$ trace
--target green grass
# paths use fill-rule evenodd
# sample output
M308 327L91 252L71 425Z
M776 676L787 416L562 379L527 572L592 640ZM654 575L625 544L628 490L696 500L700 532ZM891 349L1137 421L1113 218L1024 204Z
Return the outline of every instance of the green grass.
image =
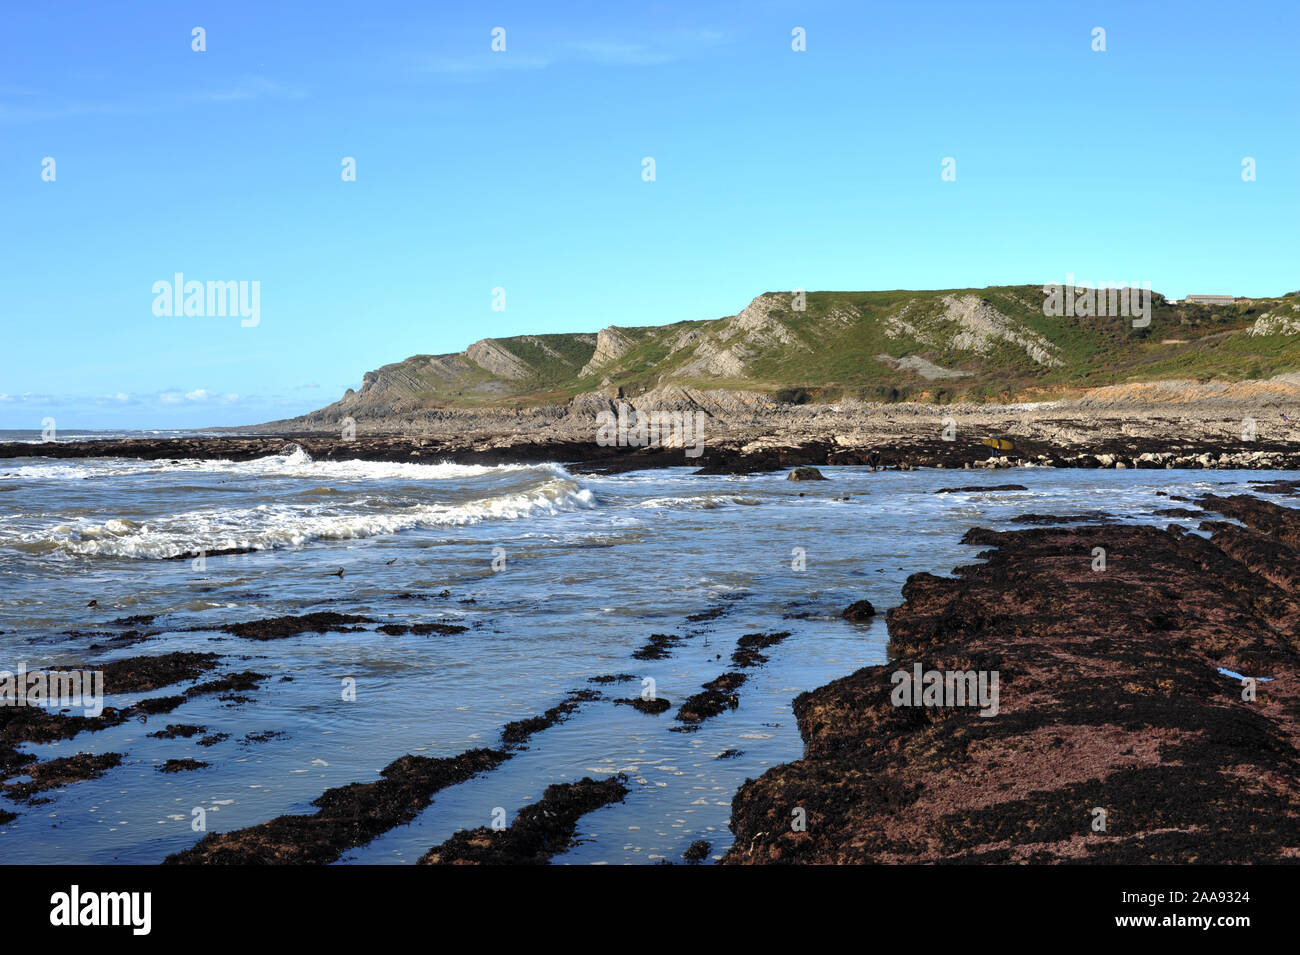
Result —
M753 351L742 376L724 379L685 374L684 369L699 358L694 345L673 352L672 345L684 332L696 331L718 348L746 346L748 336L726 319L680 322L674 325L618 329L636 344L618 359L585 378L577 375L594 353L595 335L552 334L495 339L531 370L524 381L501 381L472 363L460 374L441 378L428 371L428 356L415 356L400 365L421 379L415 395L424 406L522 406L563 402L582 392L622 387L629 396L664 385L755 390L788 399L831 401L846 397L892 400L1004 399L1024 391L1066 392L1072 389L1143 380L1178 379L1230 381L1300 370L1300 335L1249 336L1246 332L1266 311L1300 318L1292 309L1300 295L1231 306L1171 305L1155 294L1149 328L1133 329L1128 318L1046 316L1042 312L1043 293L1040 285L932 291L808 292L806 311L779 310L776 317L797 343ZM945 317L945 296L976 296L1007 316L1014 325L1044 338L1062 365L1050 368L1033 362L1022 347L1002 341L982 354L952 346L956 325ZM876 355L921 357L942 367L971 372L971 377L930 381L877 360ZM919 330L919 336L890 337L887 322L899 316ZM845 325L831 320L836 309L853 309L859 316Z

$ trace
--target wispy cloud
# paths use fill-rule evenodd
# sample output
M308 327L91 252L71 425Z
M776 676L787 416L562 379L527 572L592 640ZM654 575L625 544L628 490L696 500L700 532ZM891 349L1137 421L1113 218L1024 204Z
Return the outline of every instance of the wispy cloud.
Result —
M568 46L577 58L604 65L619 66L651 66L674 62L698 55L725 42L725 36L719 32L702 30L675 31L632 42L607 38L600 38L571 42Z
M7 121L61 119L80 116L99 115L115 115L136 112L138 107L126 104L64 101L52 102L47 98L33 98L17 104L0 102L0 121ZM0 95L10 96L19 95L11 93L0 93Z
M0 427L33 430L45 427L47 418L55 419L59 428L108 425L138 427L190 426L226 423L267 421L305 413L320 403L305 396L223 393L201 388L189 390L173 389L135 393L77 394L0 393Z
M190 99L206 102L234 102L268 98L281 99L304 99L307 94L305 89L296 85L283 83L259 76L246 75L239 78L232 84L222 89L206 91L189 95Z
M154 96L132 101L98 102L71 99L27 88L0 85L0 96L11 102L0 101L0 121L45 120L85 116L154 113L188 107L196 103L214 104L244 102L262 99L297 100L308 96L307 88L254 75L245 75L234 78L225 86L213 89L174 93L163 96Z
M630 43L607 40L591 40L571 44L571 49L581 58L605 65L622 65L635 66L656 65L675 61L683 55L678 51L666 48L655 49L643 43Z
M222 404L232 404L238 401L240 397L237 393L219 393L203 388L199 388L186 392L176 389L158 393L156 397L159 402L166 405L177 405L187 403L207 404L211 403Z
M426 61L421 68L428 72L443 74L461 78L473 78L500 71L518 71L543 69L554 62L551 58L510 53L508 51L499 53L486 52L480 55L436 58Z
M610 36L557 43L543 53L520 53L507 50L495 52L485 48L480 54L430 58L422 61L419 67L422 71L464 80L479 79L498 72L542 70L555 65L578 64L623 67L637 67L661 65L700 55L727 42L724 33L707 30L681 30L648 35L632 41Z

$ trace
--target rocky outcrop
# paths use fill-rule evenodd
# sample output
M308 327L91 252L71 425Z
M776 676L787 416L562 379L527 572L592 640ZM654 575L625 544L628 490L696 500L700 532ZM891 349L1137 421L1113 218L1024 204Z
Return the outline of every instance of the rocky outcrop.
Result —
M1263 380L1201 382L1179 379L1105 386L1090 390L1080 398L1080 404L1085 407L1112 405L1123 406L1163 403L1185 405L1210 402L1232 402L1242 405L1242 415L1257 415L1261 407L1276 406L1289 407L1300 401L1300 375L1286 374Z
M1254 337L1270 335L1292 335L1300 332L1300 304L1291 304L1288 311L1268 312L1258 318L1248 333Z
M810 346L796 335L787 325L783 318L791 312L791 293L765 293L752 300L748 306L735 316L722 320L721 326L706 333L696 331L677 338L678 350L693 347L693 358L675 372L683 378L710 378L733 379L746 376L749 361L775 350L788 351L807 351Z
M973 295L944 297L943 302L946 310L942 317L944 321L955 323L960 329L951 339L951 347L960 350L969 350L981 355L986 354L999 342L1008 342L1024 350L1034 362L1047 367L1060 366L1063 362L1054 353L1056 347L1041 335L1017 323L988 303Z
M843 610L841 614L842 618L854 622L867 622L874 618L876 611L870 601L864 599L855 602Z
M886 318L882 329L893 339L916 341L935 349L966 351L980 356L988 354L999 342L1010 343L1023 351L1033 363L1048 368L1062 365L1054 345L1041 335L1005 314L988 302L975 295L944 295L935 309L911 303Z
M195 846L167 857L163 864L326 864L336 861L346 850L364 845L385 831L415 819L439 791L493 769L510 757L504 752L477 748L446 759L407 754L382 769L379 780L331 788L313 801L316 813L280 816L258 825L223 833L208 833Z
M609 326L597 334L594 352L590 360L579 372L579 377L587 377L598 373L601 368L619 359L635 345L635 341L627 332L614 326Z
M729 331L733 333L743 333L748 341L757 346L802 344L782 320L783 316L790 313L792 306L792 295L788 293L766 293L755 298L729 322Z
M418 860L420 865L542 865L571 845L581 817L604 806L623 801L628 792L626 775L618 775L599 781L586 777L573 783L555 784L547 787L541 800L522 809L511 825L502 829L481 828L459 831L442 844L431 849Z
M562 462L577 471L617 472L689 464L704 473L754 473L802 466L871 465L875 453L881 467L904 470L923 466L975 470L1023 467L1300 470L1300 444L1287 439L1287 425L1260 419L1257 440L1241 441L1239 416L1207 410L1181 420L1156 413L1124 413L1121 419L1057 406L1033 412L1007 408L890 406L781 407L731 415L711 392L687 391L693 406L705 413L701 454L689 457L683 452L696 449L696 431L685 442L669 438L652 447L600 444L595 414L601 410L617 413L617 402L602 395L590 396L585 410L537 409L504 412L444 413L436 433L389 434L360 432L350 439L335 431L296 433L282 437L240 436L0 444L0 460L37 455L52 458L121 457L149 460L180 458L243 460L293 453L296 447L314 459L479 464ZM980 439L991 430L1014 437L1016 451L993 458ZM953 441L943 440L941 413L957 424Z
M676 385L669 385L651 390L632 399L630 403L639 410L650 411L702 411L710 417L718 419L734 419L750 417L765 412L775 411L780 406L769 396L755 392L723 389L704 389L688 388Z
M899 371L907 371L916 373L928 381L967 377L972 376L972 372L942 367L919 356L907 356L903 358L894 358L886 354L880 354L875 356L877 360Z
M526 363L492 339L483 339L469 346L465 354L470 360L497 377L517 381L528 378L532 370Z
M743 785L733 800L734 845L723 861L731 864L929 862L1255 863L1293 861L1300 857L1300 606L1293 583L1300 574L1300 511L1228 498L1203 500L1206 507L1224 507L1250 526L1216 529L1212 540L1177 530L1111 524L1004 532L971 530L965 541L988 545L987 563L960 568L952 578L915 574L903 588L904 604L888 612L891 663L867 668L795 699L794 708L805 744L804 757ZM917 674L931 673L983 675L990 692L975 706L955 695L958 680L921 683L941 688L929 698L911 692ZM1104 549L1105 565L1098 568L1095 547Z

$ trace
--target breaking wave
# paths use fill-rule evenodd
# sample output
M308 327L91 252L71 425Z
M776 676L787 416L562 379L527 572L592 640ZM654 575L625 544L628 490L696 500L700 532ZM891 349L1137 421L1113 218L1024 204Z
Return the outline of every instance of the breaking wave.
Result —
M446 462L424 463L348 460L316 460L300 446L290 445L280 453L246 461L185 459L158 460L86 459L74 463L41 461L29 464L0 465L0 481L72 481L124 476L208 473L233 476L335 480L401 480L424 481L451 480L488 475L504 475L520 472L548 470L558 476L567 474L561 466L552 464L466 465Z
M231 549L268 550L299 547L310 543L376 537L421 528L453 527L494 520L513 521L596 507L595 496L558 465L485 467L448 464L429 465L375 462L313 462L303 451L242 464L249 477L271 474L318 480L370 480L344 490L313 484L261 495L261 504L230 507L210 502L203 506L145 517L121 515L105 520L103 513L72 519L40 514L0 531L0 545L33 554L148 559L172 558ZM408 481L453 480L450 486L427 488Z

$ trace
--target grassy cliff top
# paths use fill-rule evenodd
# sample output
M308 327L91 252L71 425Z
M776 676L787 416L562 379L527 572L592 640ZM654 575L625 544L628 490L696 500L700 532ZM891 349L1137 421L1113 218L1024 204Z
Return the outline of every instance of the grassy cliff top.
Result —
M1244 300L1223 306L1173 303L1152 293L1148 324L1131 316L1046 315L1042 285L921 291L809 292L802 304L789 292L765 292L733 317L642 327L611 326L597 333L549 334L483 339L459 354L414 356L366 374L362 388L317 414L386 414L446 408L521 407L563 403L588 391L632 396L666 386L754 391L785 400L981 400L1049 396L1095 386L1170 379L1243 381L1300 369L1300 295Z

